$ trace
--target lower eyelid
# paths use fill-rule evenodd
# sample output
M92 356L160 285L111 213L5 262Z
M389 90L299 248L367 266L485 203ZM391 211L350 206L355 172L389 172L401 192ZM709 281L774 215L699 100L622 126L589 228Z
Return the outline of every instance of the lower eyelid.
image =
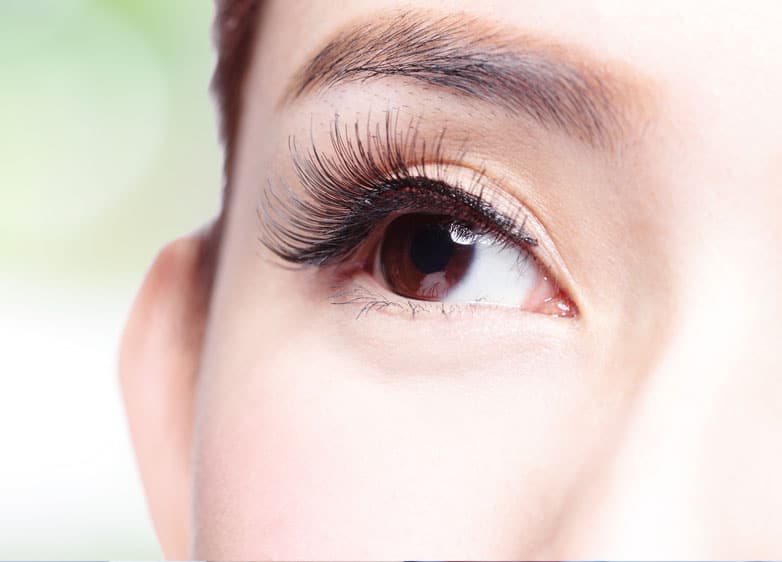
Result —
M555 316L525 310L521 308L482 302L454 303L439 301L419 301L399 296L380 286L374 278L366 273L347 274L331 268L331 271L322 271L319 275L329 275L328 285L330 289L326 299L327 303L359 320L372 316L379 315L384 318L406 321L425 321L429 322L468 320L485 315L507 314L509 318L518 319L533 315L540 317Z
M433 320L438 321L462 316L466 313L474 314L476 309L487 308L483 303L471 303L459 304L451 303L418 301L397 296L380 288L375 288L370 286L374 281L370 278L350 281L341 286L332 286L333 291L328 298L329 303L345 309L353 314L354 318L358 320L370 315L380 314L386 317L398 318L406 320Z
M370 288L365 284L355 280L340 287L332 287L336 290L329 297L330 304L346 308L355 313L355 318L359 319L371 313L382 313L386 315L415 318L416 314L428 310L428 303L419 303L400 299L392 295L388 295Z

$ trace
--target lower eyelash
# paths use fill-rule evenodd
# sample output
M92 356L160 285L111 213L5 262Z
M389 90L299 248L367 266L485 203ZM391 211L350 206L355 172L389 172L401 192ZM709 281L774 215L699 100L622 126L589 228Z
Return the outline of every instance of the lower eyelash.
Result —
M404 311L404 306L400 303L392 300L371 291L362 285L357 285L353 288L339 291L333 294L328 298L332 305L353 305L360 308L355 318L358 319L372 311L383 311L390 307L399 311ZM410 309L415 315L415 310L411 301Z
M355 317L358 320L372 312L392 312L409 316L413 318L420 314L426 314L437 312L445 316L449 316L455 313L457 309L466 305L460 305L440 303L426 303L422 301L415 301L408 299L401 301L394 300L369 290L361 284L356 284L349 289L340 290L329 297L330 304L339 305L349 305L360 307Z
M295 171L304 191L304 198L296 196L289 187L279 191L271 183L262 193L259 213L262 243L273 253L289 263L320 266L338 263L348 258L372 232L376 225L392 213L433 211L467 221L489 232L499 240L513 246L534 246L538 242L524 229L525 221L499 212L483 198L483 174L476 171L467 190L455 187L438 178L447 177L448 162L464 160L463 148L450 161L444 153L444 130L429 145L418 134L417 122L412 121L402 134L398 125L398 113L388 112L382 130L377 123L373 134L368 121L364 137L357 121L351 133L346 125L343 131L336 117L330 136L332 152L329 156L312 145L305 153L300 153L293 138L289 142ZM437 177L430 177L432 166Z
M468 303L448 303L440 301L419 301L386 295L373 291L363 284L355 281L351 281L344 284L332 286L333 293L328 297L329 303L341 307L354 307L357 311L354 317L357 321L373 313L380 313L416 319L420 317L437 318L451 318L467 313L477 312L487 305L479 300Z

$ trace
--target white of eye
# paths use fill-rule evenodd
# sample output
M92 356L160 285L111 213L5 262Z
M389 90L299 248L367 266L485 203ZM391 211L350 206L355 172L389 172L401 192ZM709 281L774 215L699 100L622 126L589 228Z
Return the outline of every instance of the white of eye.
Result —
M535 259L523 250L501 243L492 236L476 234L472 237L462 231L451 231L452 240L456 243L474 245L474 255L467 271L460 281L450 288L444 302L475 302L518 307L525 303L538 283L542 273Z

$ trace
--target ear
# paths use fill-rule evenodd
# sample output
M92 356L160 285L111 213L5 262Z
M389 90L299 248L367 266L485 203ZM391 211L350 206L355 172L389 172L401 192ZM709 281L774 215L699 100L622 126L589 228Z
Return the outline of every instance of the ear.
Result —
M204 255L209 245L205 236L195 235L171 243L162 250L148 273L134 304L122 339L120 353L120 379L131 434L150 511L165 558L187 559L190 551L191 489L192 477L191 446L195 385L207 308L208 286Z

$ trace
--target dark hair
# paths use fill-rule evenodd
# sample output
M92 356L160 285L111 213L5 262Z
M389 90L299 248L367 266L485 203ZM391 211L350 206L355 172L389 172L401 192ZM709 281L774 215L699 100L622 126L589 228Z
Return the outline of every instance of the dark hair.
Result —
M254 40L258 23L261 0L215 0L215 17L213 31L213 38L217 54L217 60L211 84L211 89L216 101L218 112L220 138L224 149L223 172L224 179L222 208L218 217L210 229L200 257L199 267L203 275L206 301L208 301L213 283L231 188L231 173L242 107L242 92L244 80L251 61Z
M230 184L230 174L239 122L242 102L242 89L246 73L250 64L259 13L260 0L215 0L215 18L213 32L215 46L217 50L217 61L211 85L219 111L220 135L225 148L224 161L224 171L227 184Z

